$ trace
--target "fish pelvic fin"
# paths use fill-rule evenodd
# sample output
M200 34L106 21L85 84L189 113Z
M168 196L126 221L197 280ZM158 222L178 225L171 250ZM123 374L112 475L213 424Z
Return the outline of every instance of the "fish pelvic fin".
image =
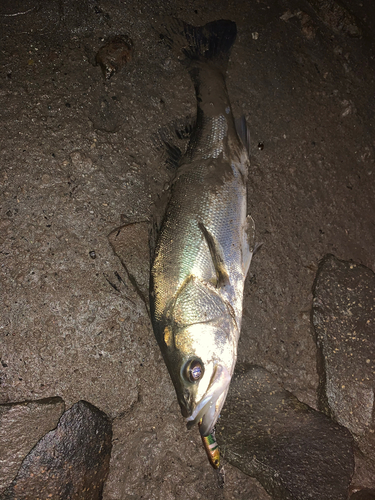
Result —
M246 222L243 233L242 252L242 260L243 272L245 276L247 275L253 255L256 250L255 237L255 224L253 219L249 214L246 219Z
M226 70L230 54L231 48L236 38L237 32L236 23L229 20L219 20L210 22L203 26L196 27L176 18L160 18L157 27L159 32L166 41L168 45L178 53L178 56L186 62L193 61L212 61L224 71Z
M250 157L250 132L247 126L247 123L244 115L243 114L240 118L236 118L235 121L235 125L236 131L244 146L247 152L249 157Z
M213 235L206 228L203 223L199 222L198 225L205 239L208 246L216 274L216 283L213 284L217 287L215 288L220 288L225 285L229 283L229 275L224 262L223 252L221 247L219 243Z

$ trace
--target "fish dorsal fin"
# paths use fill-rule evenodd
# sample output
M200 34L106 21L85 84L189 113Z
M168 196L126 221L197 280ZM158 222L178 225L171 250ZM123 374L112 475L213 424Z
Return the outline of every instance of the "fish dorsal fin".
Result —
M172 122L160 128L152 137L153 148L158 155L160 153L168 169L175 171L179 166L183 155L186 149L187 142L190 138L193 129L194 119L190 117L185 117L185 118L172 121Z
M206 228L203 223L199 222L198 225L207 243L215 270L216 274L216 281L215 285L217 289L225 285L229 282L229 275L227 270L225 266L222 248L217 240Z
M250 158L250 131L248 130L247 123L244 115L239 118L235 118L235 126L237 133L243 144Z

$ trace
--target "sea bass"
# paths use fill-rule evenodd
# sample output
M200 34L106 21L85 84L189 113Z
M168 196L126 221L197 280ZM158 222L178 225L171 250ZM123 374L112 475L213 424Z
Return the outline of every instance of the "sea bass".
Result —
M178 52L194 83L197 101L197 116L186 152L181 158L171 188L171 195L157 240L151 268L150 289L150 308L154 332L175 388L180 406L189 428L198 423L202 437L209 436L212 432L225 400L236 362L242 315L244 283L252 257L254 225L251 217L247 215L246 199L247 195L246 186L249 162L247 129L245 120L234 121L225 81L225 75L231 47L236 37L236 23L220 19L198 28L173 18L163 28L163 36L171 47Z

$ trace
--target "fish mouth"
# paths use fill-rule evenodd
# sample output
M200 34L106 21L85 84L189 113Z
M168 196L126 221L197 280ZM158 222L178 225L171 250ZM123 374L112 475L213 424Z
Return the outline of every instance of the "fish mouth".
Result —
M201 436L208 436L212 431L215 425L222 407L225 401L226 395L228 391L231 377L226 367L218 365L214 370L208 390L202 398L191 415L186 419L187 423L187 428L191 429L195 424L200 423L199 428Z

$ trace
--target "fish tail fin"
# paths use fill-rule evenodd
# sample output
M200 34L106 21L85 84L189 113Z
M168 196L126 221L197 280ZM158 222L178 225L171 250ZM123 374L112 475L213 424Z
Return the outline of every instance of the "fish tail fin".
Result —
M235 22L228 20L219 20L207 23L206 25L196 27L175 18L164 19L159 24L159 31L170 47L177 52L180 59L187 64L198 61L212 61L224 71L226 70L230 54L231 48L236 38L237 30Z

